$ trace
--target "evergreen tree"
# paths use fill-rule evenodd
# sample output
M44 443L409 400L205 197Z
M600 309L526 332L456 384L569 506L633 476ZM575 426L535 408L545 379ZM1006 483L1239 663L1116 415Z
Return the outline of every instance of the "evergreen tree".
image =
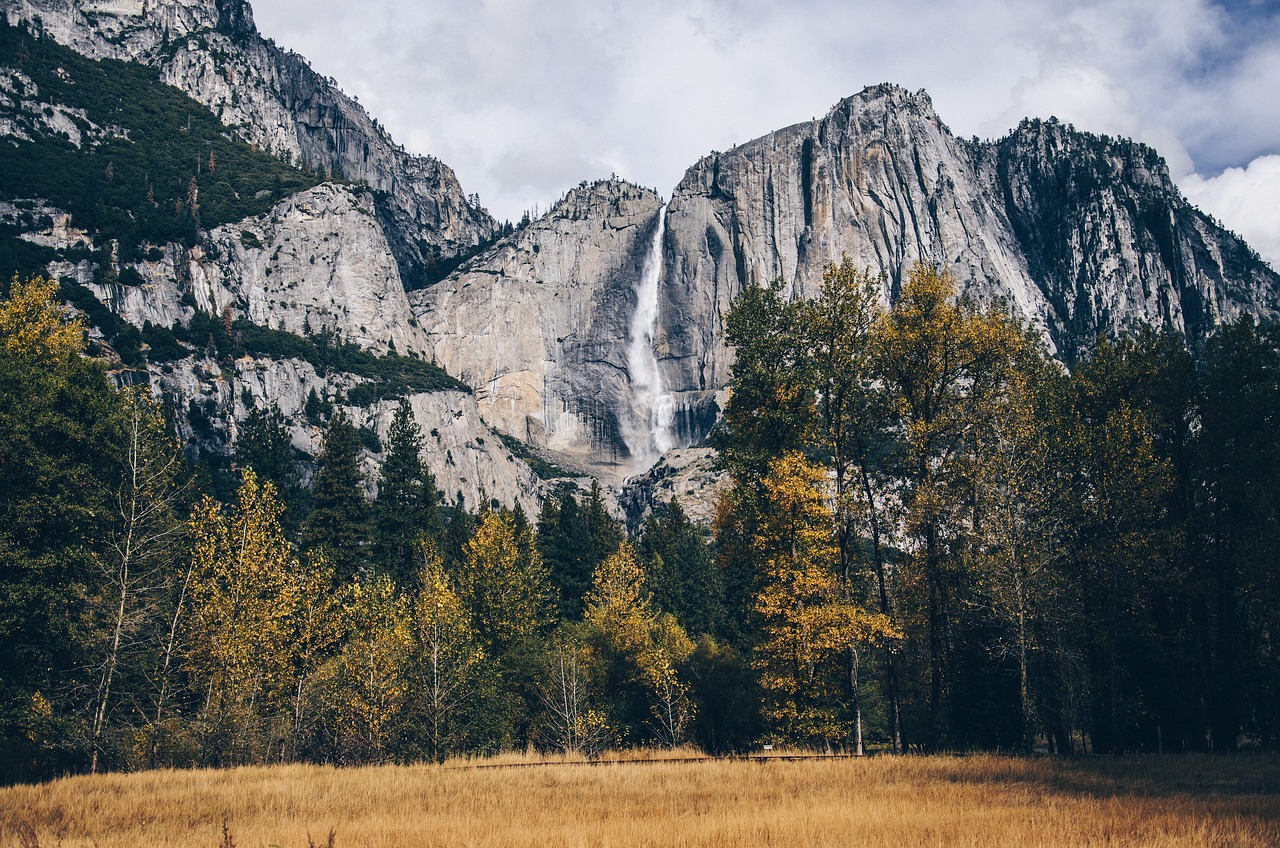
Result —
M582 613L582 599L589 587L594 564L594 547L586 519L574 495L566 489L558 499L550 497L544 502L537 529L537 542L540 553L549 571L551 580L556 590L559 617L566 620L579 619Z
M1232 750L1243 729L1264 740L1280 738L1280 675L1276 675L1277 635L1280 629L1280 497L1280 341L1274 327L1268 334L1246 318L1223 328L1205 345L1198 380L1199 436L1198 491L1194 541L1192 592L1208 601L1210 631L1199 636L1216 647L1208 683L1208 731L1214 750Z
M357 430L341 411L330 421L312 490L312 508L304 526L303 541L311 550L323 550L335 569L335 579L341 584L366 571L369 536L369 505L363 492L365 480L361 465L360 443Z
M720 634L724 624L724 590L721 575L714 562L704 531L689 520L677 499L673 498L669 504L657 507L644 523L638 547L645 566L648 587L658 609L671 613L687 632L695 634Z
M239 426L234 449L234 461L239 468L252 467L260 481L272 483L286 508L283 521L288 528L296 529L301 519L304 507L297 456L284 416L275 408L266 409L254 408Z
M583 515L590 547L590 567L593 574L597 566L615 552L625 537L622 527L609 513L604 501L603 493L598 480L593 479L590 495L583 509Z
M373 506L374 528L374 558L378 568L387 572L398 586L408 587L416 577L419 568L418 541L424 537L438 541L443 533L439 516L435 479L422 463L422 435L407 399L401 399L388 435L388 448L380 473L377 498Z
M102 363L83 358L83 325L66 319L56 297L57 283L37 277L22 283L15 276L0 304L0 611L0 773L11 779L39 779L56 769L78 768L81 762L68 739L89 737L81 718L89 712L87 703L70 703L65 692L95 692L95 686L78 671L89 667L86 641L102 631L85 621L87 596L104 589L94 553L109 532L104 520L112 514L110 494L118 478L118 399L108 386Z

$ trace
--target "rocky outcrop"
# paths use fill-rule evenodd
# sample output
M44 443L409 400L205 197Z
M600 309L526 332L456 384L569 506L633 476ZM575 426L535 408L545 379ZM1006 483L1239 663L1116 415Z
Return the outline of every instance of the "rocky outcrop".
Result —
M447 280L411 296L417 319L429 337L436 362L475 389L481 415L494 426L535 446L546 448L589 464L595 473L612 480L633 470L624 433L633 406L626 351L637 285L662 203L655 193L616 180L574 188L550 213L475 258Z
M1242 241L1186 202L1171 181L1164 162L1152 148L1132 141L1095 136L1051 120L1023 122L1012 134L992 144L971 145L979 180L1001 203L1032 278L1046 300L1049 332L1068 360L1088 350L1100 334L1117 334L1148 322L1178 330L1196 345L1219 324L1247 314L1274 318L1280 309L1280 278Z
M173 399L180 414L177 419L185 441L213 455L230 453L238 433L238 425L254 407L274 406L285 417L295 449L316 458L323 448L324 429L307 418L305 409L310 393L341 408L354 425L374 431L385 445L398 400L385 400L363 408L344 403L344 396L364 380L342 373L321 375L308 363L290 359L277 360L242 358L227 366L202 357L190 357L151 371L151 382L157 394ZM473 395L461 392L435 392L410 395L407 399L424 436L423 462L430 468L447 503L475 507L492 498L505 505L520 504L530 516L537 513L545 487L524 462L514 457L480 418ZM366 450L362 456L369 495L374 496L380 457Z
M469 250L493 235L496 224L488 213L468 200L451 169L434 158L410 155L332 81L315 73L301 56L282 50L257 33L247 0L0 0L0 9L10 22L37 22L44 33L90 57L134 61L158 68L162 79L205 104L241 138L316 169L366 183L381 197L378 209L402 272L416 283L429 277L437 260Z
M987 303L999 298L1068 362L1092 345L1099 333L1119 333L1146 322L1184 331L1194 343L1219 322L1246 313L1270 317L1280 315L1280 279L1242 243L1184 201L1158 155L1143 145L1085 135L1053 122L1028 122L1001 142L981 143L957 140L937 117L927 96L882 84L841 102L823 119L790 127L701 161L689 170L669 202L660 357L668 385L695 403L726 383L732 358L722 339L724 313L742 288L781 279L798 297L814 295L823 267L847 254L857 265L884 275L884 297L891 300L914 261L927 260L952 268L965 295Z
M187 251L174 244L153 252L153 258L129 264L144 282L140 286L88 283L91 290L125 319L141 328L146 322L168 327L189 321L194 306L214 315L244 318L259 325L303 335L328 330L376 352L426 353L429 345L413 318L397 267L375 215L371 195L341 185L323 184L285 199L266 214L212 230L201 244Z
M678 448L667 453L646 472L628 480L618 493L620 510L628 526L634 532L639 530L645 520L658 506L668 504L677 499L689 520L708 527L714 522L717 502L720 495L731 487L732 481L728 473L719 464L715 453L710 447L702 446L694 448Z

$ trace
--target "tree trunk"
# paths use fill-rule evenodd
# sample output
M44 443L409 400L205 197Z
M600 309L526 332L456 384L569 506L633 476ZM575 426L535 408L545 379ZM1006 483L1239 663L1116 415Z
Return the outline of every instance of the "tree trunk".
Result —
M880 612L887 617L891 617L887 588L887 579L883 553L879 513L875 504L869 475L864 464L860 467L862 488L868 503L868 516L872 539L873 558L876 575ZM887 639L884 646L886 674L885 684L890 711L890 727L894 754L901 754L905 750L902 728L899 697L892 646Z

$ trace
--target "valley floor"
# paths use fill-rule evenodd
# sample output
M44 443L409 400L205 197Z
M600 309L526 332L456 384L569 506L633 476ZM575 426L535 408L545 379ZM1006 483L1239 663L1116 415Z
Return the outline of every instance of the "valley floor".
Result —
M965 757L879 757L859 760L631 762L590 767L563 763L534 768L466 768L467 763L352 769L305 766L261 767L219 771L172 771L70 778L41 785L0 789L0 847L69 846L205 846L209 848L405 846L951 846L1272 846L1280 844L1280 756L1140 758L1030 761L986 755Z

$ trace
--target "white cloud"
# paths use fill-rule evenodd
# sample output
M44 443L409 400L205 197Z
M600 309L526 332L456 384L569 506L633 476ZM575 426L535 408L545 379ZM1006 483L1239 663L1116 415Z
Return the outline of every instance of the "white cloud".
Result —
M1088 131L1139 138L1164 154L1175 177L1241 167L1260 157L1280 154L1280 111L1270 106L1280 85L1280 10L1273 4L1223 6L1213 0L913 0L887 4L863 0L797 0L784 4L759 0L446 0L360 0L253 0L259 29L335 78L412 150L437 156L454 168L468 193L475 191L498 217L516 219L524 209L546 206L578 181L614 172L667 194L701 155L825 113L837 100L884 81L929 91L942 119L959 135L1000 136L1024 117L1058 117Z
M1195 173L1183 179L1180 187L1189 200L1239 234L1275 269L1280 270L1280 155L1270 155L1256 158L1245 168L1228 168L1216 177L1206 179Z

